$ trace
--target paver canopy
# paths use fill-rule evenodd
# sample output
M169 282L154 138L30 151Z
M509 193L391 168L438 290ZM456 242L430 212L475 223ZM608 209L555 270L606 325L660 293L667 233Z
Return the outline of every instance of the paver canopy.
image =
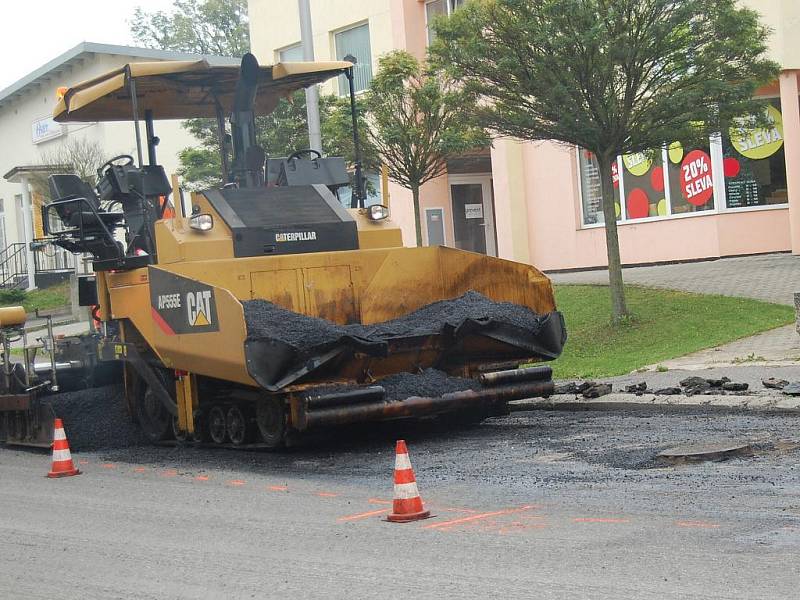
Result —
M205 60L193 61L171 61L130 63L67 89L54 110L54 118L57 122L133 121L129 81L134 79L139 115L150 109L154 119L214 118L219 107L223 113L229 113L233 106L237 81L240 76L240 68L236 66L212 66ZM256 114L270 114L281 98L290 96L294 91L323 82L344 72L353 65L345 61L291 62L259 67L257 89L254 110Z

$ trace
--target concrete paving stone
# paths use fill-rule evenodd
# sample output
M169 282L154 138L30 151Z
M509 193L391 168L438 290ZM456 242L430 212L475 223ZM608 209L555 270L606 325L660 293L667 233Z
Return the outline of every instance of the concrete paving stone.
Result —
M770 254L677 264L623 268L623 278L627 284L721 295L750 298L789 305L794 305L794 293L800 290L800 257L785 253ZM608 273L606 269L565 273L553 273L548 275L555 284L594 284L603 285L608 283Z

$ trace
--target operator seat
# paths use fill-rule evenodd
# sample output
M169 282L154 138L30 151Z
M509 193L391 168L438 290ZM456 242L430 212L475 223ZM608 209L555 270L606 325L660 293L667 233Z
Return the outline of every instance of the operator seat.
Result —
M108 228L114 227L122 221L124 215L120 212L101 211L99 200L93 188L74 174L54 174L49 176L49 186L52 203L68 200L77 200L83 198L96 210L97 215L84 202L68 202L56 206L55 210L64 225L70 228L78 228L83 226L84 230L102 230L101 222Z

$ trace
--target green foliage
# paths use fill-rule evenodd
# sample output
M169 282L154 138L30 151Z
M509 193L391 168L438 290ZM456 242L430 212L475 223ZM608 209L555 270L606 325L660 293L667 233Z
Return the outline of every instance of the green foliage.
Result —
M565 316L568 338L563 355L552 364L558 378L599 377L626 374L640 368L732 341L794 322L794 313L792 307L733 297L695 294L637 287L626 287L626 295L635 317L623 326L612 326L605 317L610 309L608 290L605 286L565 285L556 287L557 307Z
M538 0L474 0L448 18L436 21L437 38L432 51L439 63L464 81L485 100L479 111L484 123L498 133L526 140L555 140L577 145L599 154L610 153L616 155L652 149L673 141L691 143L729 127L737 116L759 113L764 103L752 98L759 87L777 78L778 66L764 57L767 33L754 11L738 7L735 0Z
M498 134L525 140L552 140L588 149L597 155L600 167L614 319L618 321L626 314L611 179L611 162L617 155L653 149L677 140L689 147L713 133L726 130L738 117L762 113L762 102L752 99L757 88L776 79L779 66L765 58L767 32L754 11L740 8L734 0L473 0L446 19L435 20L436 41L431 49L433 60L480 98L476 112L481 123Z
M147 47L208 55L239 57L248 52L250 47L246 0L174 0L171 10L147 12L140 7L135 8L133 18L129 23L135 40Z
M488 145L490 139L474 119L476 96L440 72L432 71L407 51L394 51L379 58L379 70L367 95L366 105L369 116L369 138L381 159L387 165L390 179L413 191L416 222L417 244L422 245L420 222L419 189L423 184L445 173L448 159L467 150Z
M138 7L130 24L135 40L148 47L195 53L239 57L250 50L246 0L174 0L171 10L148 12ZM256 118L258 144L272 157L284 156L308 147L308 134L305 95L304 91L298 91L290 98L281 100L272 114ZM202 189L222 183L216 121L212 119L191 119L184 122L184 127L198 139L200 147L186 148L179 155L180 164L179 173L188 189ZM323 147L327 155L344 157L350 164L354 162L351 119L348 99L334 96L320 97L320 115ZM379 165L377 154L367 139L367 128L362 111L359 122L362 144L363 166L367 169L376 169Z
M201 147L199 148L185 148L179 152L179 159L180 165L177 172L189 190L197 191L214 187L220 187L222 183L221 172L221 164L219 152L211 148Z
M282 157L308 147L308 132L305 93L301 89L287 99L280 100L275 110L270 115L256 117L258 143L270 157ZM180 155L180 174L190 189L203 189L221 182L221 170L217 137L216 121L208 119L190 119L183 124L200 142L202 147L196 149L186 149ZM351 165L355 160L349 99L328 95L320 97L320 114L322 141L325 154L332 156L343 156ZM365 169L377 169L380 163L374 147L367 138L367 128L364 111L363 101L359 101L359 130L362 142L363 165Z
M12 289L6 289L0 290L0 306L18 305L25 299L26 295L25 290L14 288Z
M70 287L68 282L66 282L46 288L34 290L30 292L24 290L16 289L0 290L0 307L22 305L27 312L34 312L38 309L42 310L46 310L70 306Z

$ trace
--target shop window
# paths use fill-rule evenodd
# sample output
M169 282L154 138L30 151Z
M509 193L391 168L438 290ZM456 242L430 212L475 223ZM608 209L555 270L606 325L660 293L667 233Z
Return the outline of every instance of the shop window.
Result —
M780 99L772 99L767 109L768 117L772 127L745 132L733 129L723 136L722 141L726 207L730 209L788 203L783 128Z
M679 143L673 143L667 148L668 164L668 175L672 214L682 214L714 210L714 193L712 160L710 146L699 148L686 149Z
M583 223L586 225L604 223L602 204L602 189L599 166L596 157L592 152L582 149L578 149L578 156L581 190ZM612 177L614 182L616 215L618 220L621 216L620 199L620 184L617 163L612 166Z
M628 154L622 157L623 171L623 186L625 197L626 218L630 220L668 215L662 154L660 149L652 152Z
M356 92L367 90L373 78L372 67L372 59L370 41L370 33L368 23L335 33L336 60L343 60L349 55L357 59L354 68L354 86ZM349 94L349 86L347 78L341 75L338 82L339 94L343 96Z
M278 51L280 62L300 62L304 61L304 54L302 44L298 43Z

